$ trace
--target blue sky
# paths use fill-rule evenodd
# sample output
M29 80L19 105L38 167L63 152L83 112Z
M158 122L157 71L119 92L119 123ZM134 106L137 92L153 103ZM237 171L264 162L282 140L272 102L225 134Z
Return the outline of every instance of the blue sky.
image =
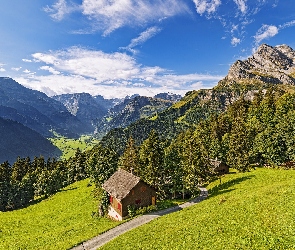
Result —
M248 58L260 44L265 43L272 45L286 44L295 49L295 2L291 0L78 0L44 0L40 1L30 0L1 0L0 5L0 76L10 76L25 86L44 92L49 96L57 94L87 92L93 95L101 94L106 97L122 97L136 93L151 96L161 92L172 92L184 95L189 90L213 87L226 75L231 64L237 60Z

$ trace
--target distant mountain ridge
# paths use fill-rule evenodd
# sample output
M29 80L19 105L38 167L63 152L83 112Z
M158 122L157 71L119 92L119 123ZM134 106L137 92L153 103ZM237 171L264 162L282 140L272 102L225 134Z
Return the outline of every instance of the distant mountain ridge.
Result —
M107 107L110 105L107 101L104 104L101 100L101 102L98 102L94 97L87 93L78 93L74 94L65 94L57 96L53 96L52 98L62 103L71 114L76 117L81 121L88 126L89 126L89 130L95 131L94 130L93 126L96 120L99 120L107 113L108 109Z
M0 77L0 117L13 120L19 122L28 127L47 137L53 135L48 131L54 130L61 134L74 137L81 133L89 132L89 128L85 127L83 123L69 112L61 103L49 97L44 93L26 88L12 79L4 77Z
M169 93L161 93L153 97L147 97L136 94L122 98L106 99L102 96L92 96L87 93L76 93L74 94L66 94L54 96L52 98L62 103L72 115L76 116L81 121L92 127L96 134L100 137L113 128L124 127L141 118L155 115L158 112L160 112L169 107L175 102L181 99L180 95Z
M107 115L101 121L96 124L96 133L98 137L100 137L105 134L109 131L114 128L124 128L136 121L140 119L154 116L171 106L178 100L182 97L181 96L172 94L163 93L158 95L158 98L153 97L137 96L130 99L126 99L121 103L117 105L110 109Z

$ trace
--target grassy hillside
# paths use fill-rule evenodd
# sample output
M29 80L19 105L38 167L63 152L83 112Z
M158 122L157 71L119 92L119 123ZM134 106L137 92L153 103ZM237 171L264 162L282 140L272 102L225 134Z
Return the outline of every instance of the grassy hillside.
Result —
M295 222L294 218L295 210L295 171L291 170L258 169L247 173L231 174L223 178L220 185L219 180L209 185L208 188L210 195L208 199L199 204L179 212L164 216L148 224L124 234L103 247L102 249L216 249L295 249Z
M0 249L6 250L11 249L56 249L60 250L64 249L68 249L78 243L95 236L119 224L104 218L92 218L92 211L96 211L97 205L92 196L93 187L88 187L89 180L85 180L76 183L66 188L50 198L42 201L36 204L23 209L17 210L10 212L0 212Z

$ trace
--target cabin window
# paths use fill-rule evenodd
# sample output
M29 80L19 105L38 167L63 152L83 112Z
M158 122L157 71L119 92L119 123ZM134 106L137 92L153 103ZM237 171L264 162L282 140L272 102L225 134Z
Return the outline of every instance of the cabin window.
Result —
M146 187L144 186L141 187L141 192L145 192L146 191Z
M110 203L114 202L113 201L113 197L111 195L109 201L110 199Z
M134 195L134 190L132 190L132 195Z
M121 204L119 202L117 207L120 212L121 210Z
M137 199L139 200L135 200L135 204L138 204L136 205L141 204L141 199Z

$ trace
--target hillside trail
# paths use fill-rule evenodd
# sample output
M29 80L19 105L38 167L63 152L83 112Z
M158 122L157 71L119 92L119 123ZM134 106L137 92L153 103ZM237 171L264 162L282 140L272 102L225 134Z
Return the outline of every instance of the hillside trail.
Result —
M104 233L93 238L71 249L72 250L95 250L113 239L126 232L149 222L164 215L178 211L196 204L207 198L208 194L207 188L199 187L200 191L200 195L193 199L180 205L150 213L145 215L140 216L109 230Z

